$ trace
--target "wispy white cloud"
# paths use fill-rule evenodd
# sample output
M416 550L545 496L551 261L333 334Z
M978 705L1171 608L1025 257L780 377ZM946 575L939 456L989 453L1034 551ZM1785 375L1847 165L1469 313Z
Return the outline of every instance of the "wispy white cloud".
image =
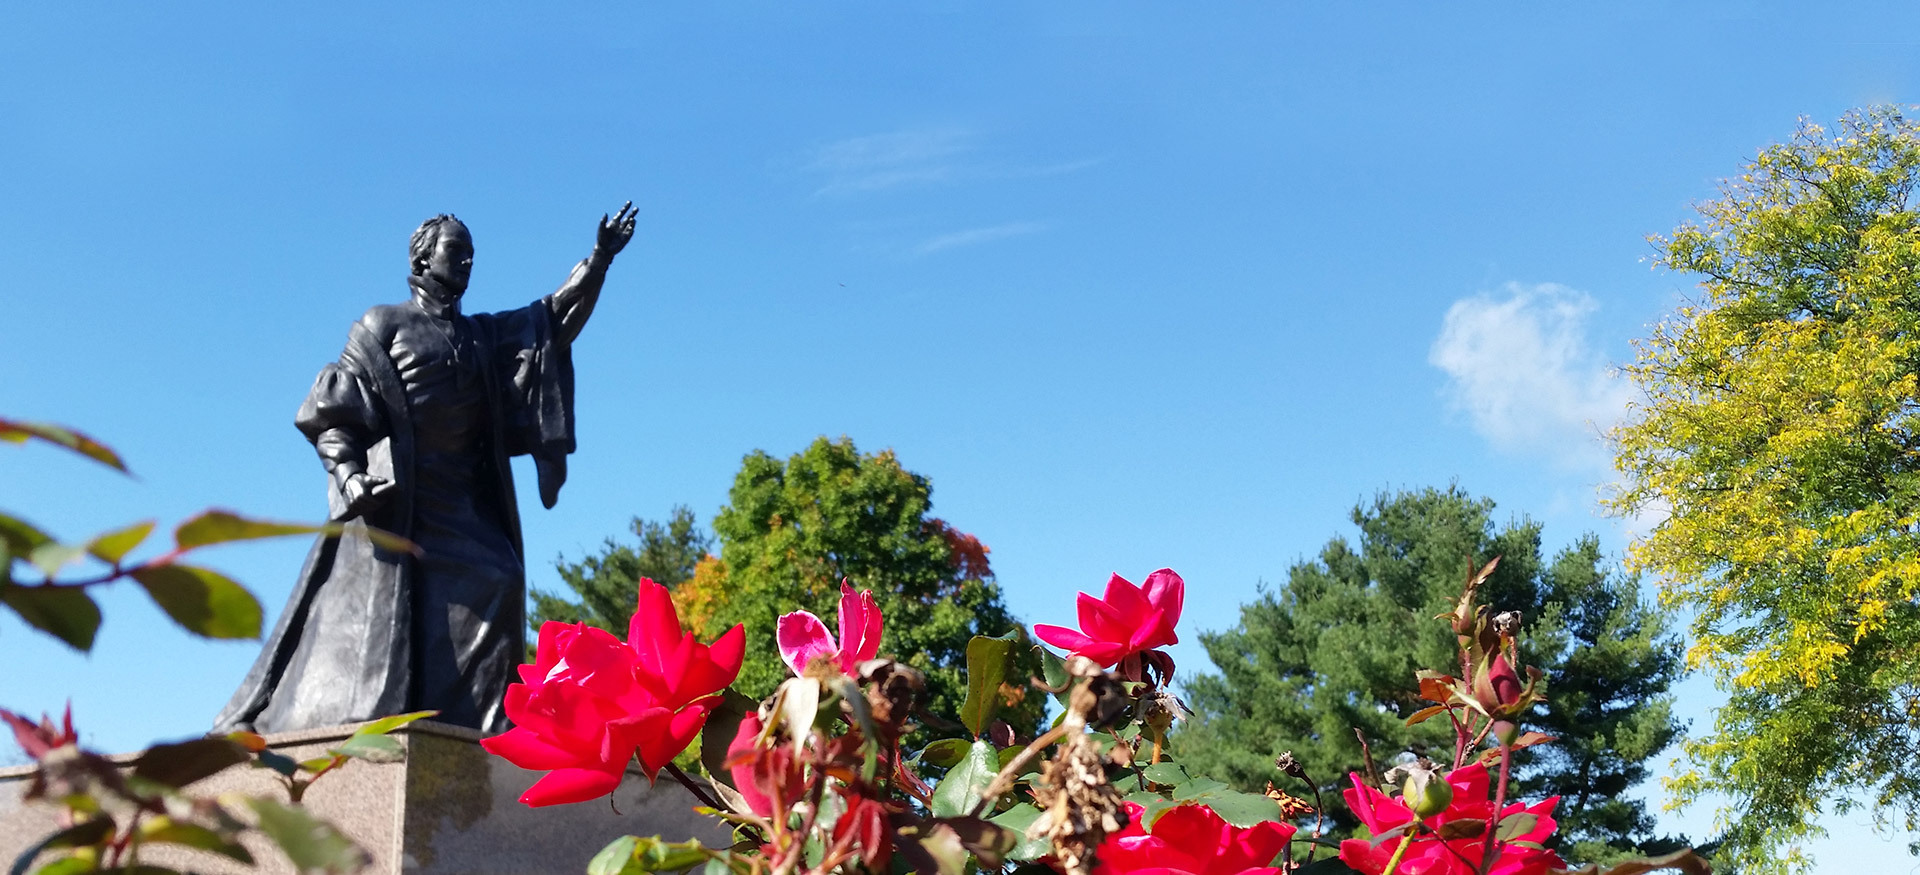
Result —
M1452 405L1467 414L1475 430L1501 449L1536 453L1575 468L1604 468L1608 457L1602 434L1624 415L1633 390L1590 348L1587 320L1598 306L1586 293L1555 284L1524 285L1510 282L1499 295L1479 295L1456 301L1446 314L1439 334L1430 351L1429 362L1449 374L1446 392Z
M949 249L975 245L1000 239L1037 233L1048 229L1044 223L1022 221L964 230L938 235L922 242L913 248L913 255L922 256Z
M1102 156L1044 164L1005 163L980 156L979 135L964 127L916 128L854 137L820 146L801 165L804 170L825 178L815 194L846 195L976 179L1032 179L1075 173L1103 162Z
M851 138L828 144L816 150L806 169L825 175L827 180L816 193L827 194L882 190L906 185L938 182L950 179L956 174L956 159L973 149L974 135L969 131L957 127L907 130Z

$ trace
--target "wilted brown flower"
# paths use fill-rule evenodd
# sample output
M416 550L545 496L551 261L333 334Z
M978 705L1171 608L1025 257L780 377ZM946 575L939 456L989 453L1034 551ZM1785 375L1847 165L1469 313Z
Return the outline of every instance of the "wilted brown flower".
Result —
M1068 875L1088 875L1094 867L1094 851L1109 833L1120 831L1128 823L1121 793L1108 782L1105 769L1108 760L1098 752L1088 735L1080 731L1069 734L1055 758L1045 763L1034 786L1034 796L1041 813L1026 831L1029 837L1046 839L1052 846L1055 859Z

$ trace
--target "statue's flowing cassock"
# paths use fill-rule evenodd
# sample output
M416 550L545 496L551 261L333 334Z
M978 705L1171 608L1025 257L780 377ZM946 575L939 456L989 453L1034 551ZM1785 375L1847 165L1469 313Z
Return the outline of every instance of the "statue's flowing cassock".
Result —
M296 417L296 425L313 442L330 473L341 467L390 478L395 486L378 508L350 522L343 536L319 538L263 651L215 723L216 732L248 727L265 733L340 724L428 708L440 710L437 720L494 732L506 730L502 696L524 654L524 559L509 456L534 455L543 505L553 507L574 445L571 344L605 276L583 261L559 291L522 309L472 316L421 302L373 308L354 326L339 361L324 367ZM407 537L421 549L418 556L382 549L365 537L368 524ZM330 503L334 519L345 516L345 503L335 488Z

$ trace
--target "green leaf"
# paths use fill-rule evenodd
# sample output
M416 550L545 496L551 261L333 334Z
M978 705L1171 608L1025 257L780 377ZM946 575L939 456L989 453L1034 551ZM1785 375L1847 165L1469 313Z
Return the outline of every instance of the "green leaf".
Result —
M1237 791L1222 782L1204 778L1196 778L1174 788L1172 792L1173 799L1180 802L1194 802L1207 805L1226 822L1236 827L1247 828L1261 822L1279 822L1283 820L1279 803L1265 796Z
M52 585L22 585L9 583L0 586L0 602L11 608L28 624L59 639L83 653L91 650L102 616L97 605L81 588Z
M594 856L587 866L588 875L629 875L635 873L686 869L711 858L713 853L696 840L681 842L668 842L658 835L642 838L629 835L616 839Z
M272 799L254 797L243 800L252 808L258 819L258 829L278 845L296 870L306 873L316 872L343 875L356 872L373 862L371 855L330 824L315 818L301 807L284 804Z
M52 537L26 521L0 512L0 545L4 545L12 555L24 557L39 546L52 541Z
M327 529L327 525L293 524L250 519L225 510L209 509L181 523L175 530L175 540L178 547L183 550L219 543L321 532Z
M631 867L624 871L654 872L685 869L708 859L708 852L699 841L668 842L659 835L640 839L632 863L638 866L637 870Z
M175 532L176 545L182 550L222 543L300 534L317 534L338 535L346 530L347 524L337 523L315 524L277 522L247 518L226 510L210 509L178 525ZM373 527L363 525L365 536L377 546L391 551L419 553L418 547L406 539Z
M293 777L301 771L301 764L290 757L271 750L262 750L255 755L260 766L270 769L286 777Z
M168 564L138 568L131 573L159 606L182 627L195 634L214 639L253 639L261 636L262 608L252 594L231 579L211 570L190 566Z
M89 846L102 842L113 834L114 822L111 817L102 816L53 833L24 851L15 861L10 870L10 875L26 875L36 857L48 850Z
M125 473L129 473L119 455L103 444L80 432L57 425L0 419L0 441L21 444L33 437L62 447Z
M1187 784L1191 779L1184 767L1177 763L1171 762L1163 762L1146 766L1141 771L1142 776L1150 783L1172 786Z
M149 747L135 762L133 776L175 788L182 788L230 767L251 760L251 755L242 745L223 737L209 737Z
M63 567L85 555L85 546L69 545L51 541L35 547L24 557L50 579L55 577Z
M151 821L141 829L142 843L169 843L182 845L222 855L244 864L252 865L254 860L250 852L236 841L198 824L176 821L164 816Z
M591 859L587 867L587 875L619 875L625 868L627 863L632 857L639 840L636 836L627 835L617 838L606 846Z
M951 769L934 788L930 807L935 817L948 818L968 814L981 799L981 794L992 782L998 771L998 751L991 742L983 739L973 742L964 758Z
M969 641L966 650L968 691L960 713L962 722L976 738L984 731L1000 702L999 689L1006 679L1015 636L1010 633L1001 637L975 636Z
M731 784L731 771L726 766L727 752L739 731L739 726L747 714L756 712L758 703L730 687L722 691L722 700L709 714L701 733L700 746L701 761L707 772L717 780Z
M961 761L967 754L970 744L966 739L950 738L935 741L927 745L921 752L921 761L942 768L950 768Z
M1538 823L1538 816L1528 813L1518 813L1504 816L1500 819L1496 832L1496 839L1503 841L1511 841L1530 832L1535 829Z
M340 745L329 750L333 754L355 758L374 763L384 763L399 762L405 759L405 749L399 740L386 735L378 734L361 735L356 733Z
M89 541L83 548L90 554L103 561L117 565L152 532L156 525L155 521L149 520L133 524L129 526L98 535Z
M423 710L399 715L390 716L371 721L358 729L352 734L356 736L384 735L418 720L430 718L438 714L438 710Z
M1037 807L1030 803L1023 802L1014 805L1005 811L988 818L991 822L1008 829L1019 835L1020 839L1007 854L1008 859L1022 862L1035 860L1045 856L1051 852L1050 842L1043 837L1033 838L1026 837L1026 830L1041 813Z
M1070 689L1071 678L1067 671L1064 659L1047 647L1035 644L1034 650L1040 655L1043 678L1055 699L1065 705Z

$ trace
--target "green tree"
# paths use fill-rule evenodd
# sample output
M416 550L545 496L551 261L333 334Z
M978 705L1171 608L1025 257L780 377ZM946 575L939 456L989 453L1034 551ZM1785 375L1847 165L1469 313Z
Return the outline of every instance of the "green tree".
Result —
M864 455L845 437L833 442L823 437L784 462L760 450L748 455L713 526L722 546L719 559L702 563L691 581L675 590L683 618L709 636L744 623L750 644L736 688L752 696L766 696L787 673L774 645L777 616L806 608L834 627L841 580L875 592L885 623L880 652L927 673L929 712L956 714L965 698L965 648L974 635L1016 635L1018 661L1002 690L1002 718L1024 733L1032 731L1045 709L1040 697L1027 694L1025 680L1040 671L1023 624L1008 612L987 560L987 547L931 515L931 487L927 478L904 469L890 450Z
M1286 586L1243 606L1237 626L1199 637L1221 674L1200 674L1184 684L1196 717L1173 740L1175 755L1192 768L1253 791L1270 781L1297 794L1274 770L1274 757L1289 750L1333 801L1350 773L1364 771L1358 728L1383 771L1403 751L1451 760L1454 732L1444 719L1407 727L1403 719L1424 706L1414 674L1423 667L1459 675L1454 634L1434 616L1452 610L1471 562L1501 556L1499 567L1482 588L1482 602L1495 611L1519 610L1524 615L1523 660L1547 672L1549 701L1523 727L1554 736L1558 741L1521 752L1518 787L1528 799L1559 794L1560 850L1571 858L1592 861L1676 849L1680 844L1651 838L1652 817L1625 793L1646 778L1649 760L1673 741L1680 728L1671 714L1668 688L1680 670L1680 648L1666 633L1662 616L1639 599L1636 580L1609 572L1596 540L1588 534L1543 564L1538 524L1521 518L1495 529L1492 502L1454 488L1380 495L1352 512L1360 534L1357 548L1341 536L1330 540L1317 559L1292 566Z
M1611 502L1620 513L1645 513L1659 520L1630 552L1630 563L1659 579L1666 602L1689 613L1694 641L1687 660L1710 673L1729 697L1709 732L1684 743L1690 768L1669 784L1682 801L1717 793L1730 800L1725 852L1754 871L1791 870L1807 862L1786 846L1818 832L1818 817L1867 804L1878 819L1920 830L1920 447L1920 218L1915 211L1915 186L1920 180L1920 125L1890 107L1848 114L1832 134L1805 121L1793 141L1765 148L1692 222L1655 241L1663 267L1699 276L1699 294L1639 342L1635 363L1625 369L1645 395L1613 436L1623 483Z
M637 546L607 538L598 554L570 563L560 556L554 566L574 598L534 589L528 625L535 634L546 621L572 623L583 621L624 638L638 598L638 579L649 578L671 589L691 578L697 565L711 550L712 538L698 528L693 512L685 506L675 506L666 524L635 517L629 527L638 540Z

